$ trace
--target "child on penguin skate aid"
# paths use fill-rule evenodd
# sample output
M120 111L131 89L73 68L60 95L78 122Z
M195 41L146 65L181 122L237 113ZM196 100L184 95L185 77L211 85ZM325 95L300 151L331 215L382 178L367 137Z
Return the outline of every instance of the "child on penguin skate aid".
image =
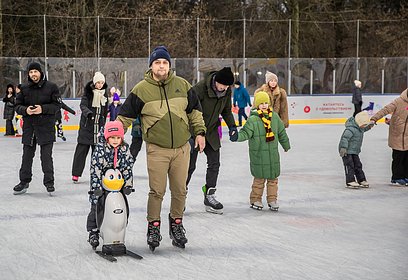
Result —
M99 244L99 229L97 223L97 205L103 205L101 200L103 197L102 181L105 173L108 169L115 169L119 170L123 178L124 182L121 192L126 195L129 195L133 190L133 175L132 171L134 160L129 150L129 146L124 140L124 129L122 123L118 121L114 121L106 123L103 133L103 138L100 134L100 140L95 149L92 155L90 173L90 193L89 200L91 204L91 208L87 220L87 230L89 233L89 237L88 241L94 250Z

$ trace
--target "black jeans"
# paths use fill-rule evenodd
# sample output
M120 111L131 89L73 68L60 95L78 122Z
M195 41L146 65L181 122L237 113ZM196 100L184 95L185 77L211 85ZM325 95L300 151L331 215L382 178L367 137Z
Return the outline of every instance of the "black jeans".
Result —
M53 160L52 155L53 143L48 144L40 145L40 155L42 170L44 174L43 183L45 185L54 185L54 177ZM27 183L31 182L32 178L32 169L33 159L35 155L36 147L37 145L36 140L34 137L33 146L27 145L23 145L23 151L22 162L21 167L19 172L20 182Z
M408 178L408 151L401 151L393 149L392 156L392 180L403 179L404 179Z
M354 154L348 154L342 158L345 169L346 181L346 183L354 182L357 178L357 182L367 181L364 173L362 169L362 164L358 155Z
M207 141L205 147L204 152L207 157L207 161L206 184L207 187L216 187L219 172L220 164L220 150L214 150ZM192 175L196 168L196 163L198 155L198 151L194 149L194 145L192 145L188 174L186 186L187 184L187 187L192 176ZM190 144L194 144L194 139L190 137Z
M14 127L12 123L12 120L6 120L6 131L5 135L15 135L15 132Z
M245 108L239 108L238 113L238 120L239 126L242 126L242 118L243 116L246 121L248 118L245 112Z
M77 176L81 177L85 166L86 160L87 154L88 156L89 148L91 147L93 153L95 147L94 145L90 145L82 144L78 143L76 147L73 160L72 171L72 176Z
M353 117L355 117L355 115L362 111L362 102L357 103L359 104L354 104L355 111L354 112Z

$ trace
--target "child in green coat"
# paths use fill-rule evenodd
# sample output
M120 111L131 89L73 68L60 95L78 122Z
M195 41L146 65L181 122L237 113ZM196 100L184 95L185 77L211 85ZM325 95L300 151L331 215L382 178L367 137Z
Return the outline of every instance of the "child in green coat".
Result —
M258 210L263 209L262 199L265 183L266 181L267 191L266 199L270 210L277 211L279 207L277 200L278 190L278 177L280 174L280 164L278 146L279 142L286 153L290 148L290 143L283 123L277 113L273 112L270 108L270 101L269 96L265 91L261 91L256 94L254 102L255 109L251 111L250 116L242 129L237 133L230 135L230 140L234 142L236 141L240 142L248 140L249 147L250 167L251 173L254 177L250 199L251 208Z

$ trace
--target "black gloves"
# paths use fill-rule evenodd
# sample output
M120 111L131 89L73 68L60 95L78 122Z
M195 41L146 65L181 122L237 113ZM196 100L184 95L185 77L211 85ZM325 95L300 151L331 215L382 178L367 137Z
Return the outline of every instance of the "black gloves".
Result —
M133 191L134 193L134 189L131 187L127 186L122 188L123 194L128 195L130 195Z
M236 127L231 127L231 130L230 128L229 133L230 141L235 142L238 140L238 132Z
M94 118L93 114L91 113L90 112L87 116L88 120L93 120Z

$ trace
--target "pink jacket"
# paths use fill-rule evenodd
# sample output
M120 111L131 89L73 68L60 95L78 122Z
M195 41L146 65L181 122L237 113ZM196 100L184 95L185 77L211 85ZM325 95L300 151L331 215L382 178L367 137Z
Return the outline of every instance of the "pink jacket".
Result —
M387 105L370 118L375 122L388 114L392 114L389 126L388 146L393 149L401 151L408 151L408 98L407 94L408 92L408 88L402 92L400 96Z

